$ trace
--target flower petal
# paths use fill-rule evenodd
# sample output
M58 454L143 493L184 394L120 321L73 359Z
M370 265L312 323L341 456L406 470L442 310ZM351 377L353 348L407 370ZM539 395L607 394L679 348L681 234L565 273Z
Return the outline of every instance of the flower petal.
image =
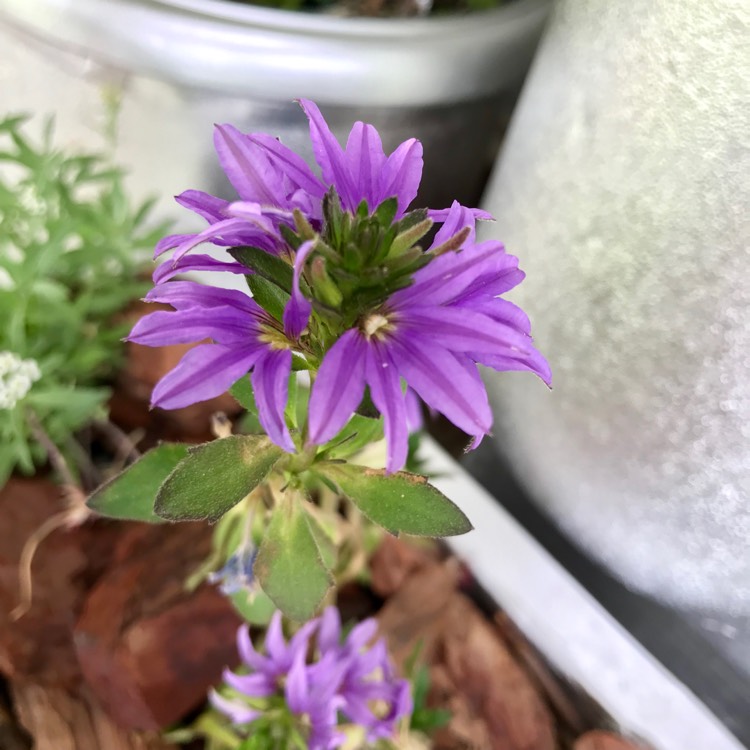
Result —
M450 421L470 435L482 435L489 432L492 422L492 416L484 386L474 364L465 358L461 360L449 351L426 340L411 337L404 341L393 341L390 348L392 357L408 383L428 405L445 415Z
M183 343L195 343L209 338L221 344L234 344L247 341L252 330L252 319L247 312L225 305L213 307L208 315L205 309L194 307L173 312L169 311L157 311L141 318L135 325L127 338L128 341L147 346L159 346Z
M324 182L335 187L341 199L343 207L351 211L356 210L357 202L357 194L343 149L331 132L319 109L312 101L300 98L299 102L309 121L312 146L315 159L321 169Z
M272 616L271 620L267 629L264 643L267 653L274 662L279 663L284 662L287 651L287 647L282 630L282 616L280 611L276 610ZM289 664L285 666L288 668Z
M314 242L310 240L303 243L297 251L294 264L292 294L283 312L283 322L286 335L291 339L298 339L308 322L312 308L311 302L303 295L300 289L300 278L307 258L314 246Z
M428 209L428 217L435 222L442 222L446 221L452 209L452 205L450 208L442 209ZM479 220L494 221L494 217L487 211L477 208L469 208L468 210L471 212L475 219Z
M175 201L182 206L196 213L204 218L211 223L216 222L224 218L224 209L229 205L227 201L219 198L200 190L193 189L185 191L179 195L175 196Z
M232 349L216 344L202 344L188 351L175 368L157 383L152 394L151 405L167 409L177 409L221 395L250 370L263 350L256 346L237 349Z
M254 133L246 136L252 141L265 150L270 161L283 171L295 186L316 197L321 199L327 190L319 178L315 176L306 162L300 156L283 144L277 138L261 133Z
M531 350L531 340L529 336L515 328L471 309L433 306L412 306L392 316L395 324L401 329L433 341L454 352L485 351L494 354L504 354L512 352L524 353Z
M229 305L254 315L262 315L262 310L250 296L238 290L209 286L194 281L173 281L169 283L158 284L145 295L145 301L170 304L178 311L195 307L206 308Z
M391 473L404 467L408 452L408 431L405 401L401 390L399 374L386 346L381 342L374 340L369 345L365 373L373 402L384 418L384 428L387 445L387 453L386 472Z
M215 125L214 144L222 169L240 197L246 201L252 201L273 206L284 206L284 200L278 174L261 148L256 145L232 125Z
M500 243L489 242L466 247L459 252L450 252L432 259L427 266L420 269L414 274L412 285L396 292L390 298L391 304L397 307L403 304L430 304L435 305L446 304L458 298L481 278L494 278L508 269L517 266L518 259L506 253Z
M498 371L531 371L540 377L544 383L551 387L552 376L549 363L540 352L533 348L528 353L514 355L489 355L485 353L470 353L471 358L475 361Z
M288 386L293 355L289 349L269 349L256 361L251 378L255 398L258 410L258 418L271 440L289 453L296 452L284 415L288 396Z
M230 235L235 232L246 230L250 227L246 220L237 218L229 218L212 224L201 232L191 235L185 235L186 239L172 247L174 248L172 257L173 261L177 261L183 256L195 247L205 242L214 242ZM169 248L165 247L159 250L159 253L163 252ZM260 229L257 233L261 233Z
M238 675L230 670L224 670L223 677L225 683L239 692L249 697L260 698L269 696L275 693L276 687L273 679L263 674Z
M271 662L267 657L263 656L256 651L252 643L248 626L243 625L238 628L237 637L237 644L238 652L243 662L254 670L259 672L270 673Z
M209 693L209 700L213 707L228 717L233 724L245 724L254 721L262 712L251 708L240 702L228 699L220 695L217 691L212 689Z
M367 345L358 330L351 329L344 333L325 355L312 389L309 405L309 440L311 444L322 444L334 437L347 422L362 400L365 382L364 378L365 360Z
M319 649L322 654L337 648L340 644L341 626L340 616L337 608L333 606L329 606L325 610L320 619L320 624L317 637L317 644Z
M160 284L180 274L193 271L212 272L225 272L246 275L253 273L250 269L237 262L222 262L209 255L201 254L191 254L179 258L175 261L166 261L160 264L154 271L152 277L155 284Z
M285 685L285 694L286 702L289 708L293 713L300 714L309 712L309 689L305 659L305 654L301 651L296 654L291 667L288 673Z
M353 197L358 201L365 199L371 212L381 202L379 186L381 175L386 159L379 134L373 126L358 121L354 125L349 135L345 153L349 170L356 193ZM353 205L352 210L357 207Z
M441 228L436 234L434 239L429 249L436 248L446 242L465 227L469 227L471 231L464 245L469 245L474 244L476 237L476 219L471 209L465 207L458 203L458 201L454 201L447 215Z
M379 202L394 196L398 198L398 208L397 219L401 216L416 197L421 179L423 167L423 146L417 139L409 139L398 146L396 150L389 156L384 165L380 177Z

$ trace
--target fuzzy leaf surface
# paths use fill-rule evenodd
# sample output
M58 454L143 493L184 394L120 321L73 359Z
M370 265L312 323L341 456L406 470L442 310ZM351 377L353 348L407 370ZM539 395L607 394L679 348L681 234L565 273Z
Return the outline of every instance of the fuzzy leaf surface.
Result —
M131 465L94 491L87 501L87 506L102 516L114 518L160 523L164 520L154 513L154 502L160 487L164 481L188 454L188 445L176 443L162 443L140 457Z
M422 476L401 471L389 475L382 471L354 465L322 462L315 469L335 483L340 489L361 511L369 519L394 534L404 533L417 536L440 537L460 535L474 528L461 510Z
M154 510L163 519L174 521L207 520L213 523L240 501L266 478L284 452L264 436L252 435L234 435L192 448L187 457L169 476L159 490Z
M310 619L315 613L332 584L333 580L323 561L306 513L301 505L302 501L299 497L285 495L280 501L264 534L254 567L254 574L266 594L287 617L300 622Z

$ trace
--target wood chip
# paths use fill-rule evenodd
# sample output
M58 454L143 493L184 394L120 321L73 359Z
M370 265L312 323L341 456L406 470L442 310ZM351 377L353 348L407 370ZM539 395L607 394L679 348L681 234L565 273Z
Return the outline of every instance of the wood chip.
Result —
M573 750L648 750L647 746L624 738L619 735L604 731L597 731L588 732L577 740L573 746Z
M230 603L211 586L204 585L191 594L184 589L185 578L209 553L212 531L205 523L139 527L123 538L116 553L118 563L102 577L87 597L81 617L75 629L76 649L85 679L110 715L122 726L135 729L152 730L162 728L178 720L205 701L208 689L219 682L222 669L237 663L235 637L240 621Z
M19 621L13 621L9 614L19 602L18 563L25 540L48 518L63 509L59 488L43 478L28 479L13 477L0 491L0 587L0 671L12 679L29 679L48 684L72 686L79 681L80 675L72 639L73 625L82 607L87 588L97 579L111 559L114 540L127 525L102 522L86 525L70 531L59 529L42 542L37 551L32 566L33 596L31 609Z
M176 747L166 743L154 734L128 732L118 727L89 695L73 695L61 688L53 688L22 682L13 684L12 695L20 721L34 738L34 750L169 750Z
M380 627L397 662L402 665L420 643L424 660L431 664L431 705L448 708L452 715L451 723L436 735L434 748L480 748L488 750L556 750L553 719L532 681L514 658L495 628L466 596L455 590L462 571L454 558L442 563L431 562L407 577L378 615Z

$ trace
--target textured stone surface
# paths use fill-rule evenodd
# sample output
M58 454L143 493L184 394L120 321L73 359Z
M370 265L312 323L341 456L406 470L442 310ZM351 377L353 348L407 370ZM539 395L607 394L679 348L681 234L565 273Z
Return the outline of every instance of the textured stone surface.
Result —
M503 239L529 275L516 298L530 314L539 348L550 358L554 379L553 393L523 374L493 378L494 398L501 423L497 438L538 500L571 535L632 585L683 607L750 615L750 356L750 303L748 143L747 5L738 0L601 2L570 0L559 3L524 93L485 203L499 220L483 232Z

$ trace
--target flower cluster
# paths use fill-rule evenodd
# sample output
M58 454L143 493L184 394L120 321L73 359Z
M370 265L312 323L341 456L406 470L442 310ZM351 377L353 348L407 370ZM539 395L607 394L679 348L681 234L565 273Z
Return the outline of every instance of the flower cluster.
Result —
M208 221L208 228L196 234L166 236L157 247L157 256L171 251L171 258L154 272L156 286L146 299L172 304L175 312L156 312L139 321L129 339L151 346L211 340L192 349L153 391L153 405L174 409L219 395L250 371L260 421L270 438L288 452L326 443L343 428L367 395L383 417L388 446L387 471L397 471L406 461L410 390L474 438L474 446L491 430L492 416L477 364L500 370L528 370L550 383L549 366L532 344L529 319L518 307L500 297L524 279L517 262L498 241L476 241L475 221L490 218L486 213L454 203L448 210L408 210L418 191L422 169L422 146L412 138L386 157L376 128L356 122L343 149L312 102L300 101L309 120L311 140L320 176L298 155L267 134L242 134L230 125L217 126L214 143L222 167L240 198L232 203L192 189L176 199ZM315 374L306 427L298 433L291 432L285 416L289 382L295 360ZM242 293L185 282L164 283L180 272L207 269L245 275L256 300ZM204 241L230 250L231 262L190 252ZM442 224L427 251L417 244L435 223Z
M275 613L266 634L264 655L255 650L245 626L238 631L238 650L249 674L238 674L226 669L223 679L236 695L230 699L213 690L210 697L212 704L236 725L250 725L265 713L250 703L280 698L296 720L297 728L311 750L325 750L342 746L345 736L337 729L339 713L365 729L368 742L392 736L397 722L412 711L409 682L395 676L382 638L368 648L378 626L374 619L362 621L342 641L340 615L334 607L328 607L320 618L307 622L287 643L282 636L280 612ZM312 652L316 656L311 662L308 657Z
M42 376L37 362L32 359L22 359L12 352L4 351L0 353L0 410L9 410L14 408L17 403L25 397L31 388L32 384Z

